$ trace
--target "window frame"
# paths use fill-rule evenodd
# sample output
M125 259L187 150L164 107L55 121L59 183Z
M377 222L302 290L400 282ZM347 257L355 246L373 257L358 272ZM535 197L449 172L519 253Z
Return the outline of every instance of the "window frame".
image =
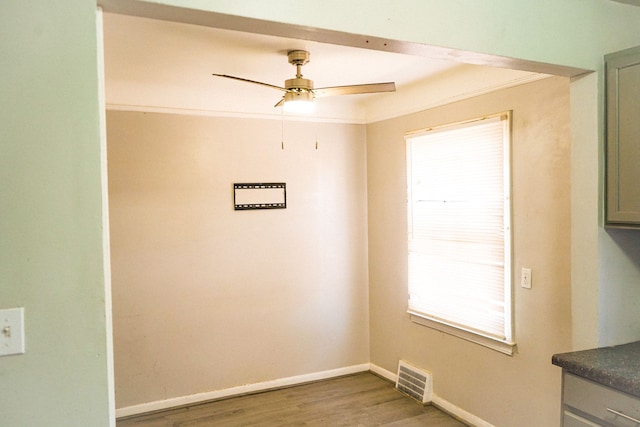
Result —
M514 338L514 301L512 267L513 258L512 249L513 234L512 229L512 169L511 152L513 139L512 134L512 111L502 112L406 133L405 139L407 174L407 215L409 215L412 201L409 197L411 193L410 160L411 162L409 146L411 139L426 135L431 132L444 132L478 124L485 120L499 118L504 124L503 142L504 212L504 306L504 339L441 319L427 316L428 314L412 310L408 301L407 313L413 322L475 343L512 356L516 345ZM409 240L410 230L408 221L407 228L407 250L409 250ZM407 275L407 286L409 277Z

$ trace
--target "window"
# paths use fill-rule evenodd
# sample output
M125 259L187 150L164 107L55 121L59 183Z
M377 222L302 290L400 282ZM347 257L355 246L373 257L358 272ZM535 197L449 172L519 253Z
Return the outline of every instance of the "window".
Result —
M407 136L408 226L408 283L409 295L408 310L414 321L467 339L509 354L513 352L511 309L511 247L510 218L510 112L414 133Z

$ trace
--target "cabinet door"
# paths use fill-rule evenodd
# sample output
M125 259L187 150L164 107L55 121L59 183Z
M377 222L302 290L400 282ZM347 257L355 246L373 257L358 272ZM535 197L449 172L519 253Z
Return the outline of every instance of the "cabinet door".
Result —
M614 427L640 427L640 398L630 395L572 374L563 372L563 419L569 412L574 416L579 412L582 418L590 418L595 425L599 423L605 426Z
M640 47L605 56L606 70L606 106L607 118L606 151L606 225L624 227L640 227Z
M563 416L563 420L562 427L603 427L600 425L592 422L577 415L565 410Z

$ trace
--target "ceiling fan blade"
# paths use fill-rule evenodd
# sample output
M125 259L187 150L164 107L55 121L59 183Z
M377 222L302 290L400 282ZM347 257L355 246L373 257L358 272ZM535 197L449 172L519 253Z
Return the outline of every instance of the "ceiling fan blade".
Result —
M284 105L284 97L278 101L279 102L274 105L274 108L280 107L280 106Z
M282 87L277 86L266 83L256 81L242 78L223 74L218 74L214 73L211 75L215 76L227 78L245 82L250 83L256 84L287 92L286 91L286 89Z
M313 91L316 97L322 97L339 95L360 94L388 92L393 92L396 90L394 82L386 82L384 83L379 83L355 85L342 86L330 87L314 89Z

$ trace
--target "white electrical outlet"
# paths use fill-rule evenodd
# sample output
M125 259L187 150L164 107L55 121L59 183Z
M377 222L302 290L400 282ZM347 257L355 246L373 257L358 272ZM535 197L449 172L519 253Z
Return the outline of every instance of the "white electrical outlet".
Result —
M521 277L521 287L529 289L533 288L532 287L532 272L530 268L522 268Z
M0 309L0 356L12 355L25 353L24 338L24 308L13 308L11 309Z

